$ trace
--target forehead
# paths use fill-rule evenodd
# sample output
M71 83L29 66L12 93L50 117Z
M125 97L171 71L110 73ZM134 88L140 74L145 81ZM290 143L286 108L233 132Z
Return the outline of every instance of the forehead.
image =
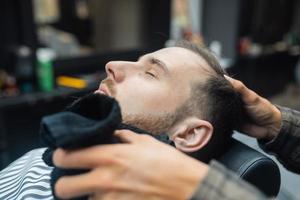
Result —
M197 71L201 72L206 71L210 71L211 70L206 61L199 55L195 53L190 50L180 47L167 47L169 48L164 48L154 52L149 55L151 55L157 59L158 59L165 63L169 69L171 71L180 69L185 70L189 69L193 71Z

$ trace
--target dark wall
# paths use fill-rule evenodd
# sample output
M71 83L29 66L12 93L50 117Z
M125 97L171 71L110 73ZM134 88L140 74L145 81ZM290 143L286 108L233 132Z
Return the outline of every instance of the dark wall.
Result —
M239 36L251 36L254 42L265 44L273 43L282 40L284 35L289 31L292 21L295 5L297 1L293 0L263 0L265 1L257 0L243 0L240 5L240 25Z
M36 48L36 37L35 26L33 20L33 9L31 0L2 0L0 8L0 25L1 29L0 34L0 69L4 69L12 73L15 71L15 65L17 50L20 46L26 46L30 48L33 53ZM34 54L31 58L31 62L34 63ZM35 78L31 77L33 79Z
M295 82L295 77L294 73L296 64L298 60L298 56L292 56L287 53L279 53L277 54L264 56L256 58L246 57L240 57L232 68L229 69L229 74L238 79L243 81L245 85L264 97L271 97L284 91L287 85Z
M144 39L146 44L149 49L156 49L164 47L166 41L169 39L170 35L170 28L171 6L171 1L169 0L150 0L152 1L146 0L144 5L145 16L146 21L144 24Z
M20 38L19 31L20 27L18 25L18 17L16 16L14 12L18 7L16 3L16 1L12 0L11 1L7 0L1 2L0 11L0 24L1 28L0 35L0 69L4 69L10 71L14 70L10 67L13 65L13 47L14 47L20 42Z
M240 0L204 0L203 9L203 34L207 44L210 44L213 40L217 40L221 42L223 46L223 50L222 50L224 57L235 59L236 57L236 46L238 34L238 26L239 10Z

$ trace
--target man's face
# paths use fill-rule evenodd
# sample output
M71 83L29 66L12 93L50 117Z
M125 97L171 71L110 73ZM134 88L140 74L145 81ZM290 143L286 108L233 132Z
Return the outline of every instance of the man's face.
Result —
M99 88L96 92L108 95L117 99L120 105L122 111L123 121L135 125L146 130L154 132L167 131L171 123L169 117L173 115L176 109L182 105L190 97L191 91L191 83L205 78L205 71L209 70L209 66L201 57L186 49L178 47L172 47L170 48L165 48L143 56L136 62L115 61L107 63L106 67L107 77L104 81L102 81Z

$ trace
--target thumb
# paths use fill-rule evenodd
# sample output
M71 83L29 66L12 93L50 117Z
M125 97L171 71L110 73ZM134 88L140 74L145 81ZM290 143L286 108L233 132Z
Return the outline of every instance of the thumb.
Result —
M116 131L115 131L114 135L119 138L122 142L127 143L134 143L138 141L139 141L139 134L136 133L132 131L128 130L118 130Z
M245 134L255 138L257 139L261 139L266 137L266 133L267 131L265 127L253 124L245 124L242 128L242 133L246 133Z
M257 102L260 98L260 96L258 95L253 91L246 86L245 85L244 83L239 80L237 80L226 75L224 75L225 79L229 81L233 87L235 91L241 95L241 97L245 104L253 104Z

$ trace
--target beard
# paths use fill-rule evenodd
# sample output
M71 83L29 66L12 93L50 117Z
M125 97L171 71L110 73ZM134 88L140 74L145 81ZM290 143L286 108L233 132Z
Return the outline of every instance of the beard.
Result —
M173 125L182 117L180 114L185 113L186 107L184 106L180 106L180 107L176 109L173 113L167 113L151 115L139 114L130 114L122 113L122 123L130 125L146 131L155 135L158 135L168 133L168 132ZM106 78L100 83L106 85L110 92L112 97L115 98L116 94L116 89L113 82L110 78Z
M138 115L124 115L123 118L123 123L142 129L155 135L166 134L170 129L174 123L176 117L172 114L164 114L160 116L155 115L151 116L151 115L146 116Z
M175 111L168 113L154 114L146 115L144 114L126 115L126 113L123 113L123 119L122 119L124 123L147 131L155 135L164 134L168 133L173 126L183 120L187 117L191 115L191 113L195 112L195 107L191 98L187 100L181 105L175 109Z

